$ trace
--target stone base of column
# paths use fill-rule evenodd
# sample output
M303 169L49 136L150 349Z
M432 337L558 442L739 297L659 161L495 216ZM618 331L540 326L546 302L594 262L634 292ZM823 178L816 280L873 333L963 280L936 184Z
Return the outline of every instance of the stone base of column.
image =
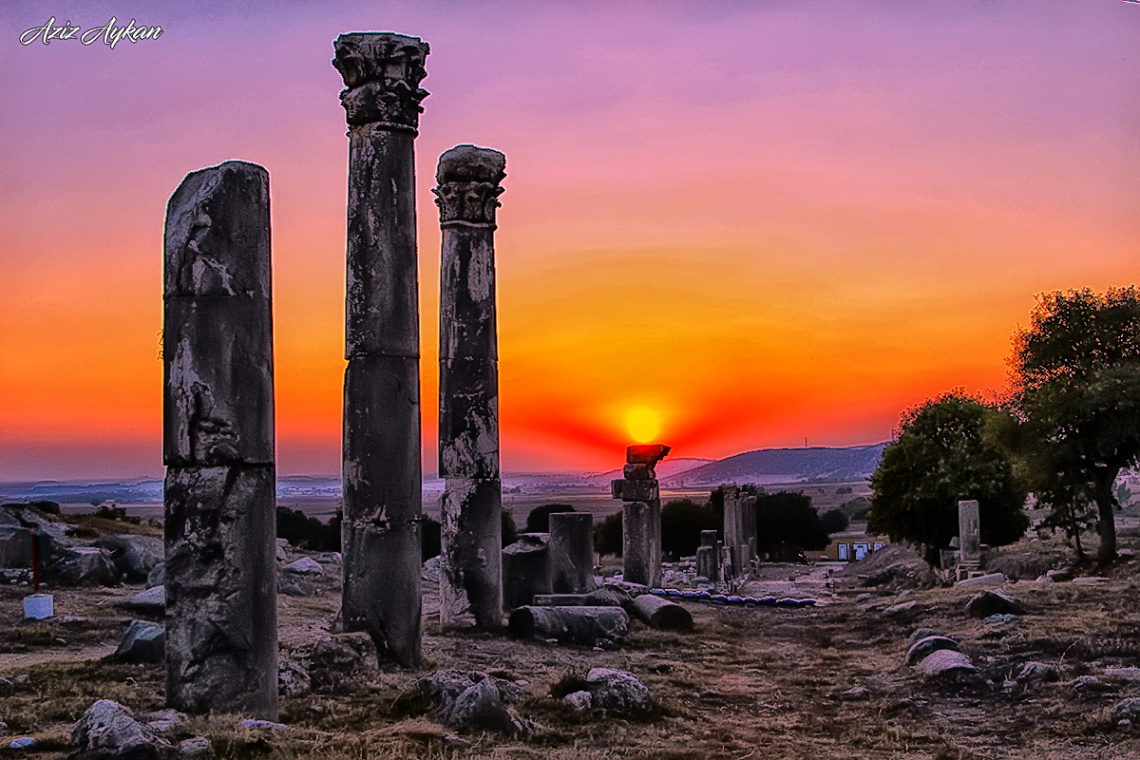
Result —
M534 596L540 594L550 594L552 591L548 548L549 534L522 534L516 543L504 548L502 553L503 593L504 610L510 611L520 606L532 604Z
M342 554L347 559L353 557L351 565L345 561L342 609L345 632L364 631L374 640L379 656L389 658L406 667L415 667L420 664L422 605L420 583L422 545L420 520L413 520L399 523L390 522L385 526L342 522Z
M234 465L215 467L169 467L165 478L166 642L167 702L173 708L190 712L241 713L275 721L278 712L275 529L275 465Z
M408 445L420 440L418 359L413 357L370 356L350 358L345 377L342 550L344 559L343 615L345 631L365 631L373 638L379 654L408 667L420 662L422 548L421 543L422 491L419 445Z
M571 512L567 513L554 513L549 516L550 526L549 559L550 563L552 591L556 594L584 593L593 590L593 516L588 513Z
M500 629L503 624L501 513L501 484L499 479L460 479L450 478L446 480L441 507L440 604L440 624L446 628L476 627L485 630Z
M623 502L623 579L628 582L638 583L651 587L659 587L661 578L661 512L660 501L655 499L648 502Z

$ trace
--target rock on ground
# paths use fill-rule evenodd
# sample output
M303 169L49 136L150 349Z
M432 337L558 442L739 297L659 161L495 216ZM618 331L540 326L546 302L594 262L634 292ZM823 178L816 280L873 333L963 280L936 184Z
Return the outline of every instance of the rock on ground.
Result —
M74 760L174 760L178 755L174 747L148 727L138 721L131 710L111 700L98 700L86 711L72 729L71 740L76 750L73 756Z
M152 588L156 586L165 585L166 581L166 566L165 562L161 562L148 573L146 583L147 588Z
M943 649L934 652L919 662L917 667L927 678L946 677L956 677L975 673L976 669L967 656L958 651Z
M516 736L525 733L523 725L510 711L504 703L499 691L492 679L485 678L466 689L455 698L453 702L441 711L441 718L445 724L454 728L468 728L488 730L507 736Z
M908 666L912 666L924 659L934 652L945 649L960 651L958 643L952 639L944 636L932 635L916 641L908 650L905 661Z
M115 654L115 658L128 662L141 663L145 662L160 663L165 660L165 630L163 626L152 622L136 620L132 622L122 637Z
M317 691L341 688L375 672L378 668L377 653L375 644L367 633L361 632L326 635L315 642L309 660L309 673L313 690Z
M184 760L204 760L213 756L213 749L210 740L205 737L193 737L180 742L177 749L180 757Z
M279 694L290 697L304 696L310 692L312 687L311 680L308 670L299 663L291 661L281 661L278 670L278 684Z
M141 582L146 580L150 572L159 564L164 562L165 552L163 539L138 535L115 535L102 538L94 542L94 546L108 550L111 554L113 562L128 582Z
M61 585L74 586L117 585L120 580L120 572L113 560L109 551L95 547L71 547L60 550L57 560L47 569L47 576Z
M157 585L149 588L124 600L121 604L125 609L156 614L162 614L165 610L166 603L165 598L165 585Z
M587 690L590 692L594 706L622 713L642 713L650 710L652 703L649 691L641 681L629 672L605 668L592 668L586 676Z
M1013 614L1018 615L1024 613L1024 609L1015 599L1005 592L1000 590L987 590L976 595L967 602L965 610L970 617L977 618L986 618L996 614Z

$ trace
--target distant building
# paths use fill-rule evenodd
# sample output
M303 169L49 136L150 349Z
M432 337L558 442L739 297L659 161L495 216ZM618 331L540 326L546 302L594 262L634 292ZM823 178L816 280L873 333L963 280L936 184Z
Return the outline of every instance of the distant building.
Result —
M841 561L859 561L869 554L889 544L891 540L886 536L871 536L861 532L844 532L832 534L830 543L820 554L820 559L827 559Z

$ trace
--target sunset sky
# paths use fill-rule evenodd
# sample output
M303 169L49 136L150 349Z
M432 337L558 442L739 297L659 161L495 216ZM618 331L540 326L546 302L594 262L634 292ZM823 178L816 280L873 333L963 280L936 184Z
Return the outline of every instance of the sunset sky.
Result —
M277 445L280 474L339 473L343 359L347 138L331 41L342 32L384 30L419 36L431 44L417 157L424 473L435 471L439 232L431 188L439 153L461 142L499 149L508 159L497 235L502 463L504 471L603 470L620 465L630 435L654 435L678 456L720 457L762 447L869 444L889 439L902 409L956 386L983 393L1004 387L1011 337L1043 291L1140 282L1140 3L1111 0L900 2L445 2L293 3L57 2L5 1L0 17L0 481L161 475L162 234L166 201L187 172L235 158L261 163L270 173L274 273ZM52 18L87 30L115 19L164 29L159 39L85 45L76 39L21 45L20 35Z

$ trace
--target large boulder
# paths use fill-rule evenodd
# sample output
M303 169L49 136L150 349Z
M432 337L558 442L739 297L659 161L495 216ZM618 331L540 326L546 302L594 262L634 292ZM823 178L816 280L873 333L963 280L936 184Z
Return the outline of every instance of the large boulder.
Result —
M59 552L56 560L47 569L47 576L61 585L74 586L117 585L121 574L109 551L96 547L72 547L63 549Z
M166 562L160 562L148 573L146 581L147 588L152 588L158 586L164 586L166 582Z
M141 663L145 662L156 663L164 662L165 656L165 631L164 626L147 621L133 620L121 639L115 654L116 658L128 662Z
M311 678L307 669L300 663L292 661L281 660L278 667L278 687L279 695L290 697L300 697L310 693L312 686Z
M131 710L111 700L99 700L88 709L72 729L71 740L76 749L72 757L76 760L174 760L178 755L177 750L167 741L147 726L137 720Z
M652 701L649 691L641 681L629 672L605 668L593 668L588 673L586 679L586 687L590 694L592 706L620 713L643 713L649 711L652 706Z
M95 546L109 551L115 564L128 582L141 582L146 581L150 572L159 564L164 562L165 552L163 540L155 537L136 535L115 535L102 538L94 542Z

